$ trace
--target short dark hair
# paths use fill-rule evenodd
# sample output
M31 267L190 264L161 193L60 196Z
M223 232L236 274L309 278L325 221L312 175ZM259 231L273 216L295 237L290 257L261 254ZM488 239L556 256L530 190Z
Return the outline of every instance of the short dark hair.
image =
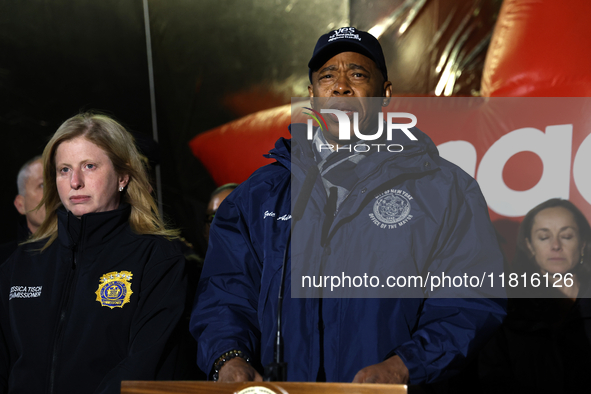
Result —
M18 194L24 196L26 193L26 182L30 175L30 168L32 164L38 161L43 164L41 155L38 155L29 160L24 164L22 166L19 171L17 176L17 180Z

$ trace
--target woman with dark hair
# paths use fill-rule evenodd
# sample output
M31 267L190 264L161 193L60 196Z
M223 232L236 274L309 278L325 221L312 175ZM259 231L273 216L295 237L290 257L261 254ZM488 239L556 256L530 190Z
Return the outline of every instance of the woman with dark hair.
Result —
M178 233L166 228L152 199L147 175L132 137L120 124L107 116L85 113L67 120L55 133L44 150L44 196L39 206L45 205L47 214L38 231L0 267L0 392L53 393L119 393L121 380L139 380L172 379L175 373L177 332L185 304L186 284L183 256L170 240Z
M548 274L553 284L551 288L563 293L566 297L576 299L582 284L588 282L591 271L591 228L587 220L577 207L568 200L556 199L550 199L529 211L522 222L518 235L517 250L513 266L518 273L526 273L526 278L531 278L533 273ZM564 277L573 279L565 282ZM537 287L546 290L545 286Z
M567 200L551 199L530 210L522 222L519 230L517 251L512 268L523 285L523 273L527 279L526 287L514 292L509 291L508 314L502 326L480 355L480 374L484 392L584 393L591 391L591 321L590 284L591 228L587 220L577 207ZM532 277L541 279L536 287L532 287Z

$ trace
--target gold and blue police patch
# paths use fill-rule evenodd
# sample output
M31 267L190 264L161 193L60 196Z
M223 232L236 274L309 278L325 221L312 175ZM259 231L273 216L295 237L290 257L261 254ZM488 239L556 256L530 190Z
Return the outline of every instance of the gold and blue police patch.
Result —
M133 293L131 289L131 281L133 274L128 271L123 271L119 272L111 272L104 275L100 278L98 290L94 293L98 296L96 300L100 302L102 306L106 306L112 309L116 307L122 308L125 304L130 302L130 297Z

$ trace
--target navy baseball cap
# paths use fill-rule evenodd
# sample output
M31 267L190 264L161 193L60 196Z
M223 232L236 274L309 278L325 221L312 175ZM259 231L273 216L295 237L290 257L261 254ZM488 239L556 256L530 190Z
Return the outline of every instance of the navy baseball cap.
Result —
M314 49L313 55L308 64L310 82L312 82L312 73L325 63L331 58L342 52L357 52L373 60L378 68L382 73L386 81L388 80L385 60L381 46L377 39L370 33L358 30L353 27L343 27L321 36L318 40Z

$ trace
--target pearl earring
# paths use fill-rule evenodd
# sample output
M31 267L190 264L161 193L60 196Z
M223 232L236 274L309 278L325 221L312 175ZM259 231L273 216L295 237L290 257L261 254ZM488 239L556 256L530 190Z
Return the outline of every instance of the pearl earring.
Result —
M119 192L122 192L124 188L121 186L119 188Z

